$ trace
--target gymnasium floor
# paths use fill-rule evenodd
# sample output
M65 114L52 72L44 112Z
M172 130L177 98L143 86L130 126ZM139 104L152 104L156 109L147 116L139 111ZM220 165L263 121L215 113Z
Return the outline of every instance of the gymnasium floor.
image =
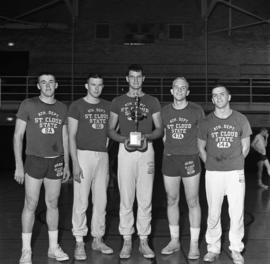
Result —
M119 196L116 184L113 180L108 192L107 229L106 241L115 251L114 255L107 256L91 250L91 238L87 236L86 241L87 254L88 258L86 261L74 261L73 256L74 242L71 232L72 182L63 185L59 203L60 213L60 238L61 244L70 257L70 260L62 263L69 263L114 264L118 263L133 264L146 264L155 263L162 264L203 263L202 259L195 261L188 261L187 256L189 240L189 228L187 218L187 207L183 196L180 203L181 213L181 251L169 256L161 256L160 251L166 244L169 240L169 236L168 225L166 217L166 204L164 190L161 176L157 175L155 179L155 184L153 198L153 210L152 235L150 242L156 254L156 258L152 260L146 260L138 253L138 238L134 236L134 242L132 255L129 260L120 260L118 256L121 246L121 238L118 232L118 219ZM245 241L246 249L244 253L246 264L265 264L270 263L270 191L265 191L256 187L255 172L248 172L246 176L247 187L246 192L245 226L246 232ZM21 249L21 228L20 219L24 196L24 188L15 182L11 171L2 171L0 181L0 264L13 264L18 263ZM33 235L33 264L55 264L59 262L47 258L47 248L48 244L47 231L45 223L45 209L43 192L41 196L37 211ZM223 213L223 225L224 233L222 251L219 259L214 263L232 263L228 249L228 227L229 223L226 211L227 205L225 201ZM203 184L203 176L202 176L200 193L203 217L202 218L202 234L206 233L205 232L207 209ZM204 236L202 235L200 246L202 257L206 251ZM270 181L265 174L265 181L268 185ZM91 207L87 215L91 216Z

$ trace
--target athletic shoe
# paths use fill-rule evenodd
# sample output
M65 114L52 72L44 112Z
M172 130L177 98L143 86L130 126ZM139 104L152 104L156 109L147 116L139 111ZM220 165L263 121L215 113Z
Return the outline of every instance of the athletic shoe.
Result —
M180 244L178 239L176 240L177 239L172 239L168 244L168 245L161 250L161 254L165 255L169 255L180 250Z
M204 256L203 261L208 262L213 262L219 258L219 253L209 252Z
M92 249L98 251L99 251L104 254L111 254L113 253L113 249L109 247L103 242L102 238L97 238L97 237L93 239L92 244Z
M74 253L74 256L75 260L86 260L87 258L87 256L85 250L85 246L84 242L76 242Z
M31 249L24 249L23 248L22 253L19 263L22 264L32 264L32 253Z
M234 264L244 264L244 259L241 253L237 251L232 250L231 255L232 259Z
M132 240L130 239L124 239L124 241L122 249L119 256L121 260L122 259L126 259L130 258L132 249Z
M139 250L144 257L145 258L154 258L155 256L154 252L152 250L149 246L148 244L148 240L146 239L140 239L140 243Z
M48 257L54 259L56 259L58 261L62 261L69 260L69 256L65 253L59 245L55 248L49 248L48 253Z
M188 255L188 259L192 260L199 259L200 255L200 252L198 246L198 242L190 242L190 249Z

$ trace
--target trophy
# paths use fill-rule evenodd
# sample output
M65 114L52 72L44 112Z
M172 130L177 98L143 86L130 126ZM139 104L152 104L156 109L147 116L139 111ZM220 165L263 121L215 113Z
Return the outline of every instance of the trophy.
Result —
M142 138L142 134L138 130L139 125L139 121L143 120L145 117L145 115L141 112L140 107L140 97L137 95L136 94L134 106L132 110L130 116L132 120L135 124L135 131L130 132L128 141L127 141L126 145L126 149L129 151L133 151L137 150L141 151L145 151L146 146L145 145L147 144L146 140Z

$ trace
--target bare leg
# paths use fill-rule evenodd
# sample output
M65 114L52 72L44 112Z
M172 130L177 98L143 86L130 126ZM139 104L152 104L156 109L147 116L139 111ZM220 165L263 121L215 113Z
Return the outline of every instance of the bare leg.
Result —
M258 160L257 167L258 167L257 172L257 176L258 186L264 189L268 189L268 186L264 184L263 185L262 179L263 171L263 167L265 163L265 161L260 160L259 162Z
M35 213L39 198L40 193L40 189L43 181L42 179L36 179L26 174L25 177L25 198L24 207L22 213L22 232L25 233L32 233L35 217Z

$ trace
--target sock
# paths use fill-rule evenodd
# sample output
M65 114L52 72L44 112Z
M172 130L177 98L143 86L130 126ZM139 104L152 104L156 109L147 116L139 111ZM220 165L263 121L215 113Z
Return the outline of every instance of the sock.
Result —
M83 242L83 237L81 236L75 236L75 239L77 243Z
M31 249L31 241L32 233L22 233L22 249L32 250Z
M54 230L56 231L48 231L49 239L49 248L51 248L52 249L57 247L58 245L58 230Z
M191 241L196 242L198 242L199 238L200 230L200 228L196 228L190 227L190 235Z
M171 235L171 239L177 239L178 241L179 237L179 225L169 225L170 235Z

